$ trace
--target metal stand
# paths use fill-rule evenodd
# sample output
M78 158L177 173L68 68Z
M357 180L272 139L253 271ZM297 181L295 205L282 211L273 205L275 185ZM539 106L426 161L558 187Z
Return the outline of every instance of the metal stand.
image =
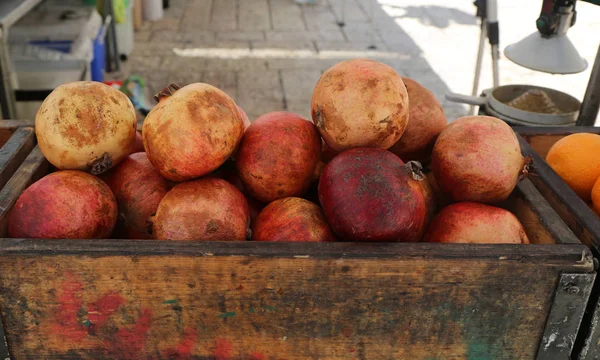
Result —
M584 98L580 110L579 116L576 125L579 126L594 126L600 109L600 46L599 46L589 80Z
M109 16L111 17L111 21L109 27L106 38L106 68L107 72L118 71L120 70L120 63L116 33L115 26L113 5L112 1L104 1L103 4L103 19L105 19Z
M376 44L376 32L374 25L375 21L374 20L374 15L375 1L377 0L368 0L369 2L369 22L371 30L371 45L367 48L370 50L374 50L377 48L375 44Z
M493 75L493 87L499 87L499 70L498 66L499 54L499 26L497 16L497 4L496 0L476 0L474 4L477 8L476 16L481 18L481 30L478 53L476 63L474 79L472 91L472 96L478 96L482 62L485 43L487 37L491 46L492 65ZM469 110L470 115L475 115L475 107L471 106Z
M345 26L345 4L346 0L342 0L341 11L341 19L342 20L338 21L338 26L342 27Z

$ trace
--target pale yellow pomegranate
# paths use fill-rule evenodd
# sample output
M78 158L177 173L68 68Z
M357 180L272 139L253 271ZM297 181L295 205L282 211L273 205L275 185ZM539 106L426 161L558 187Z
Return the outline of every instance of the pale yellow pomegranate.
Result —
M37 139L40 149L49 162L59 169L73 169L87 171L93 174L100 174L117 164L130 154L136 140L136 115L134 107L128 97L117 89L99 82L83 81L65 84L58 87L45 99L37 113L35 121Z

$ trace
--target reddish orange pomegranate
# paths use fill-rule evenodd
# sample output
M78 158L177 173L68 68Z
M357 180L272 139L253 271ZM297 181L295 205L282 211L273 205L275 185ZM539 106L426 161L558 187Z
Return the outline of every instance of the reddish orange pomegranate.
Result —
M237 155L236 165L241 179L249 194L261 201L268 203L277 199L293 196L300 196L305 193L313 179L321 155L321 140L313 123L296 114L285 112L273 112L261 116L252 123L245 133Z
M447 120L441 105L435 96L428 90L413 79L402 77L402 79L407 88L409 101L409 121L405 131L399 141L390 148L389 150L398 156L404 161L414 160L423 163L428 163L431 157L431 153L435 142L438 136L447 125Z
M517 218L510 212L502 208L471 202L463 202L450 205L441 210L431 223L425 237L425 241L447 243L506 243L510 244L529 243L525 230Z
M326 165L321 176L318 190L320 202L330 225L340 240L359 241L420 241L432 214L434 205L431 190L418 162L405 163L389 151L375 148L357 148L342 152Z
M514 189L523 170L525 164L516 135L510 127L502 120L487 116L468 116L457 120L446 127L438 137L433 150L431 167L440 189L453 201L470 201L484 203L495 203L505 200Z
M16 238L51 238L74 239L99 239L109 237L113 230L117 217L117 204L114 196L108 186L98 178L85 172L72 170L54 172L44 177L27 188L18 199L11 212L8 225L8 236Z
M260 213L254 224L253 228L252 239L258 241L307 242L320 242L335 241L335 237L328 225L321 209L316 204L304 199L292 197L277 200L266 206Z
M208 177L179 184L169 191L160 203L155 216L152 220L153 238L163 240L207 240L242 241L250 237L250 221L248 204L242 193L225 180Z
M156 96L161 100L150 112L145 119L142 132L145 149L150 161L163 177L175 181L183 181L203 176L218 168L228 158L233 154L244 132L244 123L234 101L222 91L208 84L194 83L179 89L176 85L166 89Z
M149 218L156 212L159 204L170 188L168 181L157 172L149 161L146 154L141 151L130 155L108 174L106 181L116 198L119 210L119 215L113 236L118 238L141 239L148 239L152 238L147 230Z
M375 61L364 59L355 59L341 62L326 70L317 83L313 93L311 109L313 120L323 138L329 147L337 152L356 147L374 147L386 149L390 147L398 141L404 132L409 120L408 112L409 104L407 90L400 76L389 66Z

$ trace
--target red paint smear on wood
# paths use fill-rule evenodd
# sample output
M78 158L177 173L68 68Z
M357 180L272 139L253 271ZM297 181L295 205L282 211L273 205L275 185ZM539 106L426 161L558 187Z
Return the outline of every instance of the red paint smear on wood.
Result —
M225 339L219 338L216 341L216 343L215 347L213 351L213 356L215 360L230 360L232 352L232 347L231 343L227 340Z
M120 328L116 333L114 341L108 341L107 343L108 351L112 354L114 358L127 359L134 359L141 358L145 343L147 333L151 324L152 311L149 309L144 309L133 329L125 328Z
M54 333L72 341L81 341L87 336L87 330L81 324L78 318L78 314L82 306L82 298L83 284L81 281L77 281L73 275L66 273L66 280L63 284L61 292L57 299L58 306L56 314L56 323L52 326Z
M95 328L101 327L110 315L112 315L125 301L123 297L118 294L112 293L108 293L98 300L88 305L88 320L90 323L90 333L93 333Z
M250 354L248 360L266 360L266 356L260 353L252 353L254 354Z
M192 353L194 345L197 339L196 331L192 328L186 328L183 338L174 349L170 349L164 352L163 356L169 359L187 359L191 358Z

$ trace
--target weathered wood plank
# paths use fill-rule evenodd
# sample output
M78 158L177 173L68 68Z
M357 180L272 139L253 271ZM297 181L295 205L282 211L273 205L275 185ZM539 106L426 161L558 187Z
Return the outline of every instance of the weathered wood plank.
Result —
M0 148L0 188L5 185L34 147L36 142L34 129L29 127L23 127L16 130L6 143Z
M548 317L547 323L539 350L536 359L541 360L555 360L570 359L572 350L576 339L572 334L577 334L595 278L595 274L574 274L562 273L559 283L554 296L553 304Z
M523 179L517 185L517 190L507 201L504 207L514 213L523 225L531 242L535 244L551 244L555 243L570 244L581 244L575 235L565 224L531 182L529 179Z
M19 167L15 173L0 191L0 216L0 237L5 237L10 210L24 189L47 173L49 165L37 145Z
M6 331L13 359L54 358L141 358L168 359L176 353L203 359L248 359L253 357L267 359L401 359L462 358L529 359L535 357L551 305L559 274L567 267L516 260L452 259L434 256L394 259L253 257L245 255L225 256L106 256L64 255L14 256L1 254L0 298ZM554 245L549 247L580 248L576 245Z

